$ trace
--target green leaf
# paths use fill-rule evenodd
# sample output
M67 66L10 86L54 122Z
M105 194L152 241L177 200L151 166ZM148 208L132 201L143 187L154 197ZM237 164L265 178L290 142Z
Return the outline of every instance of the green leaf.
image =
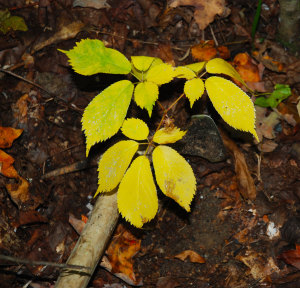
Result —
M276 84L274 88L275 89L268 98L262 96L257 98L255 101L255 105L257 105L263 107L269 107L274 108L278 106L278 104L287 98L291 95L291 90L289 86L290 85L280 84Z
M142 56L131 56L131 59L132 63L136 69L140 71L144 71L144 72L148 70L155 59L154 57Z
M82 119L82 129L84 130L86 137L86 155L88 155L90 148L95 144L101 141L103 141L111 137L118 132L125 118L132 97L134 86L129 80L122 80L111 85L94 98L85 109Z
M262 96L263 97L260 97L256 98L255 103L254 101L255 105L262 107L269 107L271 106L269 98L266 98Z
M138 83L134 91L134 99L137 105L141 107L143 109L147 109L149 116L150 117L151 117L153 108L154 105L156 100L158 99L159 91L157 84L150 82L140 82L142 83Z
M168 64L163 63L155 66L152 65L145 78L147 81L157 83L155 84L160 85L168 83L174 78L174 70L172 66Z
M247 87L246 83L244 81L239 74L234 68L232 65L231 65L226 61L220 58L215 58L207 62L206 66L206 70L208 73L217 74L224 74L229 76L240 82L245 86Z
M117 143L111 147L104 153L99 162L98 169L98 188L95 196L101 192L109 192L113 190L119 184L125 173L135 153L137 152L139 145L136 141L128 140L126 141L121 141Z
M196 78L186 81L186 82L184 86L184 92L188 99L189 99L191 108L196 100L197 100L203 95L204 91L204 84L202 80L198 78Z
M131 64L125 56L117 50L105 47L102 41L93 39L85 39L78 42L76 46L72 49L68 51L58 50L68 55L69 61L75 72L84 75L91 75L99 73L120 74L128 74L131 70Z
M234 128L240 130L249 132L253 134L257 141L259 141L257 134L255 130L255 111L253 103L247 94L236 85L232 82L228 80L221 77L213 76L207 79L205 83L206 89L209 97L214 107L221 116L225 122Z
M149 129L146 123L140 119L134 118L129 118L131 119L126 119L123 124L121 129L123 134L129 138L136 140L146 140L149 134Z
M204 60L203 62L199 62L190 64L185 66L186 67L190 69L196 73L198 75L204 68L206 63Z
M167 196L173 199L186 210L190 212L190 204L192 200L196 190L196 180L193 171L191 167L184 158L180 155L173 149L167 146L161 145L154 149L153 154L153 164L155 172L156 179L159 186L163 193Z
M9 13L8 9L4 9L6 10L0 10L0 31L5 34L11 30L15 31L19 30L20 31L28 31L28 28L23 18L18 16L11 16L10 11Z
M131 166L130 166L120 184L118 191L118 207L119 211L124 218L136 227L141 228L143 224L154 218L158 209L158 201L155 184L154 182L149 159L145 156L138 156L133 162Z

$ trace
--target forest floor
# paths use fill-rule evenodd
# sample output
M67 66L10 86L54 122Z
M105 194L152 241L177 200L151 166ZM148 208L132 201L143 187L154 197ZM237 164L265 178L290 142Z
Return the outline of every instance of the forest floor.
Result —
M208 140L203 147L204 158L185 151L184 156L192 166L197 179L197 191L189 214L159 191L159 210L154 220L141 229L134 228L121 218L105 256L110 265L99 264L88 287L131 287L135 286L164 288L183 287L300 287L300 120L299 116L300 74L300 60L283 48L277 41L279 6L276 0L264 1L255 38L252 43L251 32L257 1L227 1L226 7L222 1L157 0L88 1L56 0L41 1L1 0L0 12L7 8L11 14L23 17L28 27L28 31L10 31L0 36L0 126L22 129L22 134L10 145L1 144L4 152L13 157L17 175L11 176L5 168L8 164L1 157L0 194L0 287L54 287L60 269L51 265L33 265L9 261L2 256L9 256L30 261L66 262L96 201L93 197L97 189L97 161L111 141L96 145L87 159L85 155L85 138L80 126L83 110L94 97L121 77L102 74L88 77L76 74L70 67L66 56L57 49L70 50L79 40L89 38L103 40L106 46L116 49L128 57L135 55L154 56L176 66L209 60L213 57L221 57L233 64L251 88L259 93L272 92L276 83L290 85L292 94L275 108L256 107L257 132L262 142L258 143L246 133L238 133L224 124L205 95L191 108L185 98L168 113L178 127L187 127L192 115L209 114L220 129L226 152L223 161L211 162L205 159L205 154L215 147L214 139ZM184 83L179 79L172 84L163 85L160 90L160 102L166 106L182 93ZM160 110L155 106L152 118L147 118L147 113L132 103L129 110L129 116L142 116L153 129L159 122Z

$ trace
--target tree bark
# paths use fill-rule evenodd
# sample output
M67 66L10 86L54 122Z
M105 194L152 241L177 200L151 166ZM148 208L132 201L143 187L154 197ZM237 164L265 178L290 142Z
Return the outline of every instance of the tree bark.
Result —
M291 49L293 52L298 53L300 52L300 0L279 0L280 6L280 19L279 34L280 40L282 44Z
M55 285L56 288L85 288L88 284L93 273L104 253L108 242L109 241L117 223L119 215L117 207L117 194L115 189L110 193L99 196L89 219L66 264L80 265L86 267L90 267L90 272L70 270L64 269L61 273Z

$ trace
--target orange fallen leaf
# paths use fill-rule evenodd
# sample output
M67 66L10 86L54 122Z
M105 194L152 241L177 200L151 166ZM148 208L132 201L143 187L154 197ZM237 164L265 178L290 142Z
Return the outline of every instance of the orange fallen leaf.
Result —
M266 67L272 71L278 72L282 72L284 69L284 65L280 62L275 60L266 53L267 52L263 53L265 51L253 51L252 53L253 57L254 57L259 61Z
M29 200L30 200L29 189L29 184L27 180L19 176L16 177L18 181L19 182L11 184L6 184L6 188L12 199L20 208L22 205L23 204Z
M259 70L256 64L253 63L253 61L250 56L246 53L240 53L235 56L233 63L238 73L240 74L244 81L249 82L259 82L260 80Z
M116 236L113 237L113 239L106 252L108 258L110 263L112 272L118 277L122 279L126 282L132 285L137 285L141 282L136 279L135 274L133 270L133 257L140 249L141 245L141 241L133 236L130 232L126 230L120 225L116 232Z
M215 47L215 44L213 40L209 40L207 41L201 41L200 44L195 45L191 48L191 52L194 59L201 61L208 61L216 57L226 59L230 57L230 53L227 47L223 46L217 47Z
M202 263L200 264L206 263L205 258L204 258L194 251L190 250L186 250L180 253L175 256L174 257L179 259L183 261L185 261L188 257L190 261L190 262L197 263Z
M16 129L9 127L0 127L0 148L8 148L12 146L13 141L21 135L23 131L22 129Z
M8 154L1 150L0 151L0 170L1 174L7 177L12 178L16 178L18 177L18 173L17 172L13 166L14 160L15 159Z

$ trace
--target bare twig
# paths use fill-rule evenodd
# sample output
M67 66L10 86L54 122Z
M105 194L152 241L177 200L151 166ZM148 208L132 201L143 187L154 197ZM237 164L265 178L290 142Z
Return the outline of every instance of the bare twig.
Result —
M17 257L8 256L0 254L0 260L3 260L12 262L16 264L16 265L23 264L35 266L40 266L38 265L56 267L62 269L67 269L71 270L80 271L84 270L88 272L88 274L92 271L90 267L83 266L79 265L65 264L51 262L45 261L34 261L26 259L17 258ZM4 264L1 265L10 265L12 264L8 264Z

